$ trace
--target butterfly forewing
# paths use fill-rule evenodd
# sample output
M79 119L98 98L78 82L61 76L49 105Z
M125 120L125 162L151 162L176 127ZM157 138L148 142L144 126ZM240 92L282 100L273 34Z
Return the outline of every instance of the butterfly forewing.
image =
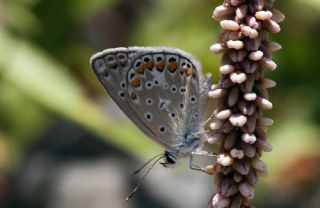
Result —
M90 61L93 68L99 80L106 90L110 96L127 116L149 137L153 137L155 135L148 128L147 130L140 117L135 113L131 107L131 105L128 101L129 99L127 89L126 77L126 73L131 64L132 59L129 57L135 52L130 51L126 48L117 48L115 49L108 49L102 52L96 54L92 57ZM120 56L121 60L118 60L119 55L126 55L123 57Z
M122 48L107 50L92 57L91 63L99 79L109 94L124 112L144 133L169 150L175 150L174 148L181 144L185 135L199 132L207 91L209 88L211 77L203 78L201 73L200 64L188 54L178 49L162 47L133 47L131 48Z

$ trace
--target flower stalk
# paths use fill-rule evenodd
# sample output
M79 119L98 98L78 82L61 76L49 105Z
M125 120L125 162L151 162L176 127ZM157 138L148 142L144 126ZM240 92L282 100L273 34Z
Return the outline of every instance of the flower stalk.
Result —
M219 84L213 85L208 97L217 100L217 108L211 118L217 121L210 123L211 134L207 142L221 145L218 154L217 163L206 169L214 174L214 182L217 188L209 207L218 208L250 208L254 207L251 203L254 197L254 186L260 177L268 175L266 165L259 159L263 152L270 152L273 148L266 140L266 132L273 123L272 119L263 116L263 111L272 109L274 105L270 102L267 89L275 87L276 83L272 80L265 78L265 71L271 71L276 69L277 65L272 59L272 52L280 50L281 46L277 43L269 41L268 34L281 32L279 24L284 20L284 15L273 7L274 0L225 0L223 4L214 9L213 18L220 22L220 26L224 31L210 49L215 54L222 53Z

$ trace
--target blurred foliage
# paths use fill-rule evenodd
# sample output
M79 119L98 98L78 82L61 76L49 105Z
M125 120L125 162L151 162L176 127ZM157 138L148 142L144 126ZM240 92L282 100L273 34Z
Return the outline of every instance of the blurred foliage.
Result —
M200 59L205 72L213 72L214 82L218 80L218 70L220 57L212 55L208 48L213 43L220 31L219 24L211 19L212 9L222 1L204 0L200 1L188 0L181 1L167 0L102 0L83 1L69 0L64 1L48 0L1 0L0 6L0 170L6 171L20 161L28 147L46 127L58 117L74 121L102 136L108 142L136 155L145 156L159 152L160 148L147 139L124 117L106 95L96 79L89 65L89 58L94 53L107 47L138 45L167 45L181 48L190 52ZM275 148L274 152L264 155L273 175L262 183L273 183L278 175L299 156L309 154L319 154L320 97L319 93L320 61L318 57L320 45L319 37L320 5L319 0L293 0L291 1L277 1L275 6L285 13L287 18L282 25L282 33L270 36L272 39L281 43L284 49L274 55L279 66L278 70L266 75L277 81L278 86L270 92L275 108L266 114L275 118L275 125L271 129L269 137Z

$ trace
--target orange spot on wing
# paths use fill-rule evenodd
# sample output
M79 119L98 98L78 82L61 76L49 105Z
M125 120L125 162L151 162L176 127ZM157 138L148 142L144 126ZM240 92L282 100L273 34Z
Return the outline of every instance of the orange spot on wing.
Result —
M131 92L131 97L130 95L131 99L136 100L137 98L137 94L135 92Z
M154 62L152 61L150 61L144 65L147 69L152 70L153 66L154 66Z
M157 63L156 66L157 70L162 72L164 68L165 64L165 61L161 61Z
M191 75L193 71L192 67L189 67L185 69L185 72L187 76L190 76Z
M144 74L145 69L144 66L141 65L141 66L135 69L136 72L140 74Z
M141 83L140 79L136 78L132 80L131 81L131 85L134 87L138 87L142 84Z
M170 62L168 65L168 70L173 73L174 72L175 72L178 66L178 63L176 62Z

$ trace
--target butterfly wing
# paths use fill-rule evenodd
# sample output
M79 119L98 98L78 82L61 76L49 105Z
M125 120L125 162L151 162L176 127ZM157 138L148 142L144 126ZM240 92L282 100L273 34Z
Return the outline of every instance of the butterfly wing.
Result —
M91 59L91 64L99 80L112 98L129 118L148 136L163 146L168 150L172 150L182 142L182 139L186 134L195 133L199 131L209 88L211 83L211 75L203 77L201 73L201 69L198 63L192 56L181 50L172 48L162 47L133 47L131 48L123 48L109 49L95 55Z
M129 101L128 93L127 92L126 73L130 66L132 61L129 57L135 52L130 51L126 48L117 48L113 49L108 49L102 52L98 53L91 57L90 62L95 73L97 77L106 90L107 92L120 108L145 134L150 137L154 137L153 133L143 125L143 122L139 116L135 112L131 107L131 104L127 101Z

